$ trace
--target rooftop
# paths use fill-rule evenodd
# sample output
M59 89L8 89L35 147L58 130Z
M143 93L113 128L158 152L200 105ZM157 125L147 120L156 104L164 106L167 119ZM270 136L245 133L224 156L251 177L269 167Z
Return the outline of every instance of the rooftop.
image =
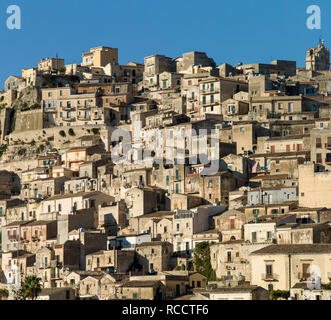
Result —
M285 254L316 254L331 253L331 244L292 244L290 245L271 245L269 246L253 252L252 254L255 255L262 255Z

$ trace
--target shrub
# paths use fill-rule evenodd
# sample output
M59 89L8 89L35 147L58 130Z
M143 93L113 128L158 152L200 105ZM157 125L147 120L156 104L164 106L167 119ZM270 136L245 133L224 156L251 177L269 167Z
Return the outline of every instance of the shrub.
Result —
M19 148L18 155L22 156L26 154L26 149L24 148L20 149Z
M45 146L44 145L40 145L37 149L36 151L38 154L43 152L45 150Z
M92 131L94 135L98 135L100 133L100 129L98 128L93 128Z
M271 300L276 300L283 299L287 300L290 296L290 292L289 291L279 290L273 290L275 291L271 291L269 294Z
M73 129L71 127L68 132L70 136L75 136L75 133Z

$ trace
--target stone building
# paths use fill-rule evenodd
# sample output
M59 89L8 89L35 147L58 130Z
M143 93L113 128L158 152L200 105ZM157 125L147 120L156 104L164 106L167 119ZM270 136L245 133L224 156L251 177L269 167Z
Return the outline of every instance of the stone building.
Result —
M306 57L306 70L311 71L325 71L330 69L330 51L325 45L324 41L321 41L318 45L317 47L314 47L307 50Z
M154 242L148 242L140 244L136 246L136 251L138 264L141 266L143 274L159 272L169 270L170 265L170 258L172 254L173 250L173 245L168 242L164 242L156 241Z

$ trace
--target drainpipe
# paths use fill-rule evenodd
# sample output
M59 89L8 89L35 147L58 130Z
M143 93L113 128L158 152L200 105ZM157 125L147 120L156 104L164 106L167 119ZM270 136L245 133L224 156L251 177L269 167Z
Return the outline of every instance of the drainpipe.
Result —
M288 255L289 261L289 290L291 290L291 254Z

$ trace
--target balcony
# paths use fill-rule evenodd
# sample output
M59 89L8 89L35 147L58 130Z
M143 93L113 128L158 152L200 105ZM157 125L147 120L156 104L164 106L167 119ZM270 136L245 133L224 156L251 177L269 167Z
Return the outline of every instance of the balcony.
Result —
M76 108L78 108L78 110L90 110L91 108L91 106L87 105L80 105Z
M207 89L199 91L202 93L200 94L219 94L220 92L220 90L218 89L210 90L212 89Z
M306 281L310 278L310 274L306 273L298 273L298 274L297 276L300 281Z
M78 116L77 119L80 121L90 121L91 119L90 115L89 117L82 116Z
M39 236L32 236L32 241L34 242L38 241L39 243L40 239Z
M8 238L9 241L13 242L17 242L18 240L18 236L16 235L9 235Z
M219 105L220 103L219 101L215 101L213 102L205 102L207 103L200 102L199 106L200 105L202 107L207 107Z
M66 122L72 122L76 121L76 118L75 117L71 118L62 117L62 120Z
M261 279L264 281L270 282L279 281L279 275L275 274L262 274Z
M74 111L77 109L75 107L69 106L64 106L63 105L62 110L67 111Z
M102 120L102 115L98 114L99 115L94 115L92 116L92 120Z
M44 110L45 113L57 113L57 108L55 107L50 107L52 108L45 107Z

